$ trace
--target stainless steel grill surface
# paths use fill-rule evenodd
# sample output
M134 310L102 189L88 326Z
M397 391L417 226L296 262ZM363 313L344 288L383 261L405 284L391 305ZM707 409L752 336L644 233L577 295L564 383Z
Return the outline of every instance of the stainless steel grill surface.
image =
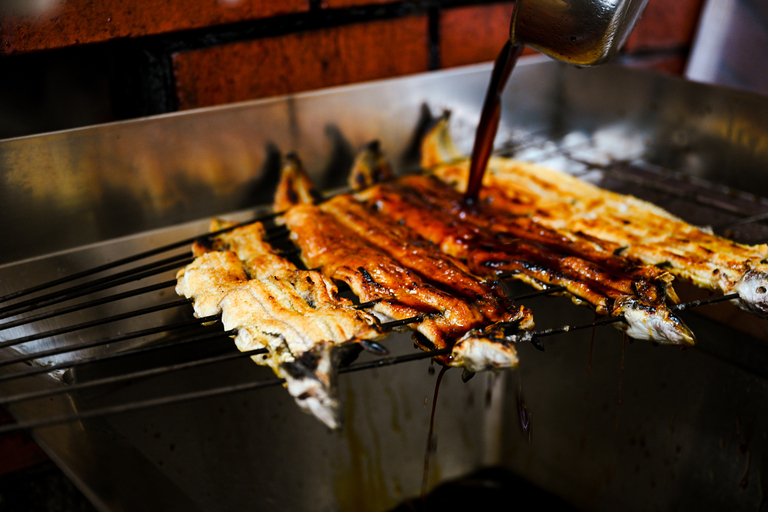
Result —
M314 179L329 189L343 184L356 147L378 138L399 173L416 171L419 137L431 116L451 108L454 136L468 153L490 71L487 65L0 142L0 206L4 247L0 264L0 399L23 424L65 417L68 421L35 429L37 440L101 510L386 510L419 493L435 373L406 335L393 335L383 341L395 359L414 355L422 360L342 374L340 382L347 424L341 433L332 433L297 408L267 368L257 367L236 351L220 324L203 327L173 290L175 270L189 262L191 240L205 233L212 214L240 221L266 216L282 153L297 150ZM697 347L683 351L623 340L618 330L598 326L564 332L561 326L588 326L595 320L591 313L561 298L538 296L518 301L533 309L538 331L554 330L543 341L544 352L529 344L519 344L520 369L510 374L479 375L465 385L455 370L443 379L436 419L437 448L431 458L430 485L489 466L502 466L584 510L711 509L758 509L765 497L768 323L725 303L697 306L680 313L698 337ZM565 170L610 189L647 199L686 219L747 244L768 241L768 182L762 178L768 162L768 98L610 66L585 71L535 59L520 63L505 94L497 152ZM710 298L706 292L677 284L684 302ZM103 266L103 270L36 291L35 286ZM379 357L365 353L356 364L378 365ZM528 412L532 428L522 432L519 412ZM512 297L532 292L522 285L510 285Z

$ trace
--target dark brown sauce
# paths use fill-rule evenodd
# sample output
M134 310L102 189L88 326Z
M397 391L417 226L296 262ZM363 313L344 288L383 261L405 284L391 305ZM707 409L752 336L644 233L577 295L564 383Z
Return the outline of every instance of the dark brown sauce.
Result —
M592 371L593 356L595 337L597 326L593 326L591 334L590 347L589 352L589 356L587 368L587 375L590 375ZM596 313L595 316L594 321L598 320L598 316ZM588 397L588 390L585 396L585 402Z
M439 390L442 379L445 373L450 367L446 366L443 366L437 378L433 400L433 403L431 413L430 424L425 455L423 475L421 491L422 502L426 501L429 470L430 455L435 448L436 443L433 435L434 431L434 424L435 414Z
M523 433L528 443L530 444L532 439L532 435L531 414L527 407L527 406L522 389L522 382L519 369L518 371L518 388L516 398L516 402L520 424Z
M584 400L585 408L589 400L589 391L590 377L592 370L594 345L597 326L593 326L591 334L591 338L589 352L589 356L586 374ZM586 447L587 416L582 419L582 426L579 447L579 451L583 454ZM598 320L598 316L596 313L594 319Z
M743 450L740 446L740 452L746 454L746 461L745 468L739 483L739 489L743 490L747 488L749 481L749 471L751 459L751 452L748 448L744 447Z
M476 133L471 158L469 178L465 195L465 200L471 203L477 200L486 168L491 154L501 115L501 95L523 49L522 45L513 44L509 39L499 54L495 62Z
M623 387L623 377L625 366L625 360L626 346L628 341L628 337L625 332L623 336L621 357L619 385L618 389L617 404L616 420L615 425L615 433L617 433L619 428L619 422L620 414L619 409L622 403Z

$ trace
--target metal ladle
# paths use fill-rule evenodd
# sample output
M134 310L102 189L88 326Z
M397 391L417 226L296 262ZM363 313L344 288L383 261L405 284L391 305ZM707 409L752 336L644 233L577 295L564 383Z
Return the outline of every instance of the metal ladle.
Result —
M632 30L648 0L517 0L512 21L510 39L515 44L526 45L554 58L562 61L580 66L592 66L604 63L612 58L618 51Z

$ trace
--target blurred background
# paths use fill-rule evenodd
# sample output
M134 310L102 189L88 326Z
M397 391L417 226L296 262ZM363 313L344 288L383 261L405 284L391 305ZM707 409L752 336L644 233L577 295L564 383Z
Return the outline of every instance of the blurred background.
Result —
M384 0L211 0L154 2L147 0L0 0L0 139L252 99L493 60L507 36L513 2L442 0L395 2ZM752 63L761 59L768 45L768 4L762 0L651 0L641 21L625 47L619 63L689 77L693 79L766 92L768 80Z
M396 2L385 0L183 0L0 0L0 139L224 104L370 80L430 71L493 60L507 37L514 2L439 0ZM616 63L768 95L768 66L760 65L768 51L768 3L764 0L652 0ZM0 511L27 510L93 510L88 503L26 433L0 437ZM12 419L0 408L0 425Z

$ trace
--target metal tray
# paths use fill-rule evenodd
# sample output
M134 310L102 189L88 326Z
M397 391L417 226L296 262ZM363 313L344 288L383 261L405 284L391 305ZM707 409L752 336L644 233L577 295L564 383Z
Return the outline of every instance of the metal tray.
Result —
M399 173L416 169L418 136L431 115L450 108L458 141L468 148L491 70L484 65L0 142L0 210L5 220L0 231L5 244L0 267L0 294L88 268L111 259L204 232L211 215L246 218L271 197L280 153L296 150L315 179L329 188L343 182L355 149L378 138ZM739 329L743 316L717 321L692 315L685 318L699 337L699 348L681 352L640 343L626 344L610 327L552 338L543 353L521 345L521 371L489 379L480 375L465 385L454 371L445 376L437 413L438 446L434 458L431 485L491 465L502 465L585 510L720 508L753 510L762 504L766 386L765 324L761 321L747 334ZM37 440L101 510L386 510L419 491L434 378L424 362L343 376L341 382L348 423L341 435L328 433L317 421L299 412L283 390L257 391L36 430ZM534 58L520 63L505 93L499 146L584 175L604 185L652 198L693 221L727 222L767 210L768 182L761 177L768 162L768 102L766 98L612 66L581 70ZM206 369L163 376L121 387L16 405L11 410L20 420L269 376L268 371L242 361ZM116 365L98 365L76 372L0 384L3 395L155 365L158 361L139 358ZM591 320L593 315L558 298L529 300L539 328ZM531 412L534 432L529 443L518 430L520 395ZM190 314L173 312L104 329L121 331ZM0 333L0 340L60 325L57 319ZM72 343L84 334L35 341L26 351ZM394 352L413 350L406 335L385 342ZM732 212L701 205L700 195L727 202ZM754 242L768 233L760 223L740 233ZM82 321L111 313L111 305L76 314ZM124 349L110 345L65 357L76 357ZM193 354L169 350L164 360L180 360ZM143 307L147 300L132 299L120 309ZM632 164L627 172L611 164L621 161ZM0 360L17 352L2 350ZM0 367L0 375L17 369Z

